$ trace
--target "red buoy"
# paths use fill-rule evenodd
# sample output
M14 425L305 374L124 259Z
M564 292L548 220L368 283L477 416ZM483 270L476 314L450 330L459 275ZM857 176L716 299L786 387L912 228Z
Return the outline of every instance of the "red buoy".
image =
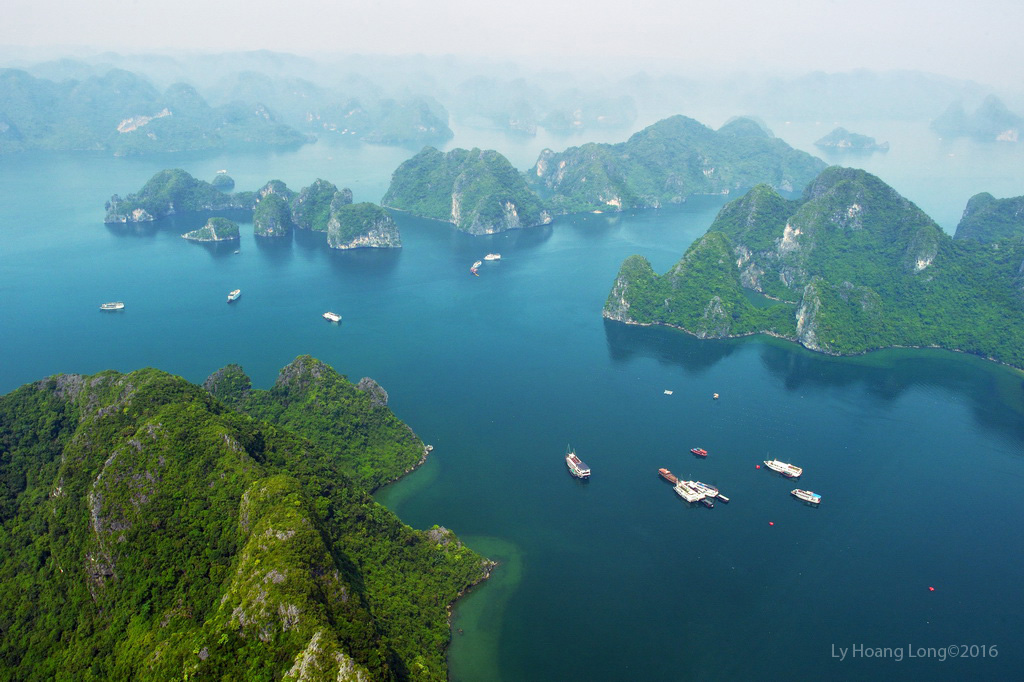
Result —
M775 524L773 522L769 522L769 525L772 526Z
M931 586L929 587L929 591L935 591L935 588Z
M759 469L760 469L760 465L756 465L756 468Z

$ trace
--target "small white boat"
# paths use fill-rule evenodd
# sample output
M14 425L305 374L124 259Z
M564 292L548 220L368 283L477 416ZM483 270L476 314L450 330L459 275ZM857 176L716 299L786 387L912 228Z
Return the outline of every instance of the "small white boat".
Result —
M342 318L342 316L336 313L328 311L323 314L323 318L335 323L340 322Z
M501 259L501 255L497 253L488 253L484 258L485 261L495 261Z
M230 303L237 300L241 294L241 289L235 289L230 292L227 296L227 302Z
M573 476L580 479L589 479L591 472L590 468L576 455L575 451L571 449L567 446L567 450L565 458L568 469Z
M821 495L812 492L807 490L799 489L793 489L790 494L798 498L812 504L819 504L821 501Z
M103 310L120 310L125 307L124 303L120 301L114 302L108 302L101 304L100 309Z
M670 390L665 390L663 391L664 395L672 395L674 391Z
M801 476L803 472L802 468L798 467L794 465L776 460L770 460L763 463L770 469L790 478L797 478Z
M479 260L474 262L471 269L475 269L479 268L482 264L482 261Z

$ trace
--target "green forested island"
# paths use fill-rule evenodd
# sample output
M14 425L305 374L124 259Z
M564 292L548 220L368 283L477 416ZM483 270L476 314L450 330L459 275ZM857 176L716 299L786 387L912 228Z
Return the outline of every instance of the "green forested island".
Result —
M305 355L283 369L271 390L252 390L248 377L235 365L216 372L202 388L155 369L50 377L0 397L0 636L0 662L11 677L28 680L51 680L72 673L75 679L446 680L447 607L463 590L485 578L493 565L463 545L447 529L413 530L371 499L369 491L421 462L426 448L386 407L386 392L367 378L355 386L323 364Z
M294 228L328 233L328 242L334 248L392 248L402 246L397 225L381 210L372 211L368 208L379 206L368 204L358 211L343 210L353 202L352 191L347 188L340 190L330 182L318 179L310 186L295 192L280 180L272 180L256 191L228 193L179 169L169 169L157 173L137 192L122 198L115 193L106 204L105 223L110 224L154 221L170 215L185 213L207 213L230 210L253 211L254 234L261 237L282 237L290 235ZM330 237L331 225L335 226L335 238Z
M833 354L853 354L894 346L946 348L975 354L1024 368L1024 305L1021 269L1024 262L1024 242L1018 237L985 243L948 237L926 214L879 179L863 170L829 167L808 185L800 199L789 201L764 184L724 206L709 229L664 276L656 275L647 261L638 255L624 261L604 308L605 318L635 324L662 324L677 327L707 339L765 332L796 341L810 349Z
M987 192L982 192L970 198L953 237L958 240L964 239L987 243L992 243L1007 239L1024 240L1024 196L1001 199L997 199Z
M366 201L354 204L350 203L339 207L331 212L327 231L328 243L332 248L345 249L359 248L371 245L381 247L400 247L401 243L398 228L388 211L378 205Z
M108 224L153 221L175 213L206 212L240 209L253 210L255 197L252 191L232 194L220 191L210 183L197 179L182 169L168 169L156 173L138 192L130 194L123 199L115 193L105 205L106 213L104 222Z
M421 152L401 164L394 172L390 186L382 201L383 206L411 212L421 216L452 223L460 230L474 234L490 234L510 229L549 223L551 219L538 197L528 188L522 176L503 155L493 150L457 149L444 153L426 146Z
M203 242L209 242L238 240L240 236L238 225L232 221L221 217L211 217L203 227L183 234L182 237L189 240Z
M848 131L842 127L838 127L815 142L815 146L823 149L835 151L889 151L889 142L879 143L873 137Z
M825 167L824 162L804 152L793 149L749 118L737 118L715 131L692 119L675 115L645 128L620 144L591 143L557 153L545 149L527 177L553 212L559 213L656 207L684 201L688 196L699 194L722 194L764 183L787 192L804 185Z

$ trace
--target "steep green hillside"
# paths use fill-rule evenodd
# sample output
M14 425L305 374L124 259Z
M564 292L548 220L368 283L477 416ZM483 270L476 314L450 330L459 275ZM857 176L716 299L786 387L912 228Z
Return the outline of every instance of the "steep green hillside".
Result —
M675 116L656 123L634 134L628 141L617 144L588 144L556 153L549 149L543 151L527 177L553 211L560 213L657 207L671 203L678 203L695 194L720 194L764 183L787 192L806 183L825 167L824 162L804 152L793 149L749 119L735 119L715 131L690 118Z
M709 230L666 275L659 277L632 258L624 263L603 312L606 317L624 322L674 325L702 337L721 337L763 332L792 339L811 349L836 354L852 354L890 346L930 346L970 352L1024 368L1024 244L1019 239L987 244L949 237L923 212L876 177L860 170L830 167L808 185L800 201L787 201L765 185L724 206Z
M1001 199L997 199L987 192L978 194L970 198L953 237L958 240L971 240L983 243L993 243L1005 239L1024 240L1024 196Z
M520 173L514 169L505 157L493 150L457 149L444 153L426 146L420 153L400 165L393 174L390 186L382 201L383 206L411 212L417 215L453 223L458 229L474 234L488 234L510 229L548 223L551 219L536 195L529 189Z
M359 457L371 469L381 455L412 447L419 441L381 405L362 400L342 378L310 358L298 358L270 391L249 392L244 374L226 368L209 382L219 396L276 415L282 426L238 412L199 387L152 368L127 374L61 375L30 384L0 398L0 666L13 678L31 680L190 679L445 680L445 650L449 635L446 608L466 587L484 578L491 566L443 529L415 532L378 504L345 473ZM302 421L293 414L303 399L314 405L337 397L340 402ZM381 462L389 477L399 464Z

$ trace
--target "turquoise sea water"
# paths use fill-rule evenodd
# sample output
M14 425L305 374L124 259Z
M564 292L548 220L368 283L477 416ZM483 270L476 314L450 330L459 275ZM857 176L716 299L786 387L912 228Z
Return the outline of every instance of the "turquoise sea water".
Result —
M239 362L262 388L297 354L311 353L354 379L372 375L389 391L392 409L436 449L425 466L377 496L415 528L443 524L502 564L492 578L456 606L450 661L454 680L653 680L800 677L1009 677L1024 663L1015 639L1024 628L1024 591L1018 581L1024 538L1024 377L973 357L937 351L888 351L850 359L827 358L771 338L702 341L665 329L636 328L603 322L600 311L622 259L639 252L664 272L709 225L724 198L700 198L660 211L571 216L547 227L472 238L439 223L396 214L405 246L396 252L331 252L318 234L277 242L256 240L245 223L239 247L188 244L178 236L203 220L183 217L130 229L103 226L103 204L110 194L134 192L159 168L180 166L204 179L226 168L244 190L278 177L297 190L319 176L354 190L356 200L380 200L393 169L413 151L392 148L316 144L291 153L131 159L81 155L0 156L0 391L52 374L156 366L198 382L226 363ZM939 142L911 124L842 124L892 143L890 154L830 160L864 167L885 179L952 231L968 197L981 190L1005 197L1024 192L1024 157L1016 147ZM584 140L518 140L478 131L459 131L453 145L496 147L525 169L545 144L561 148ZM714 509L688 508L656 474L660 466L719 486L733 501ZM775 132L803 149L834 126L790 128L778 122ZM595 472L589 484L570 478L562 457L569 442ZM773 456L805 468L797 485L755 466ZM787 494L799 484L824 495L820 509L804 505ZM492 250L504 256L471 277L470 264ZM968 657L939 661L937 649L966 644ZM123 312L100 313L98 304L123 299ZM326 309L345 316L340 326L320 319ZM229 306L224 297L241 287L242 299ZM711 452L705 460L688 454L697 445Z

